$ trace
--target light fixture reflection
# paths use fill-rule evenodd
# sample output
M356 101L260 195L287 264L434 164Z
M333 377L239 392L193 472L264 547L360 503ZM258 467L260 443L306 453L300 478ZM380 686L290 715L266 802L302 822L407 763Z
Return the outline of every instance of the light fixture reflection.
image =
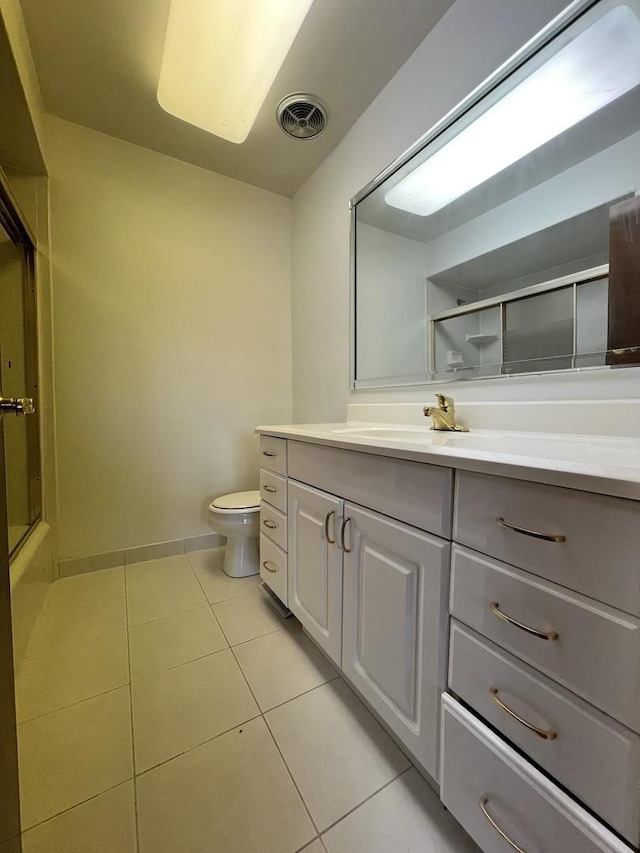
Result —
M172 0L171 4L157 97L163 109L181 119L234 143L242 143L246 138L285 58L314 0Z
M640 20L627 5L619 5L609 10L402 180L384 195L388 205L422 216L428 217L640 84Z

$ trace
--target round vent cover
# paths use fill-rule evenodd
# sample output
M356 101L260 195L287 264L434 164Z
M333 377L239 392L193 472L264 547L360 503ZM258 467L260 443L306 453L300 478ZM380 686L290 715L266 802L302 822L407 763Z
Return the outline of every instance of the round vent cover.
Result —
M328 113L327 108L320 99L312 95L304 93L297 93L288 96L281 101L277 108L276 115L278 123L286 134L297 139L310 139L319 135L327 125L328 119Z

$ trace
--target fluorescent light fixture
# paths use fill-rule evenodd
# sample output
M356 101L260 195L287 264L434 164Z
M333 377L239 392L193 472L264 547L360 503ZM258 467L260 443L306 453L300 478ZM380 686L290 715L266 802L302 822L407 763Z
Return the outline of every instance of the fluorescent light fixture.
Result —
M385 194L387 205L421 216L430 216L640 84L640 20L627 5L618 5L610 9L493 105Z
M241 143L245 140L295 38L314 0L172 0L157 95L161 108L181 119L234 143Z

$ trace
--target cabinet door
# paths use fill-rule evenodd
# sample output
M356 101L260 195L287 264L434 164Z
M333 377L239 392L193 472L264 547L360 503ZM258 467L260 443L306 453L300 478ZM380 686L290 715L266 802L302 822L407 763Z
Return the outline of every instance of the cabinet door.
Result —
M289 558L288 605L320 647L340 666L342 634L342 552L337 545L343 511L343 501L329 494L289 480L288 489Z
M440 697L446 678L446 605L448 594L449 543L411 527L350 504L345 504L346 546L344 560L343 669L346 675L432 776L437 779L438 726Z

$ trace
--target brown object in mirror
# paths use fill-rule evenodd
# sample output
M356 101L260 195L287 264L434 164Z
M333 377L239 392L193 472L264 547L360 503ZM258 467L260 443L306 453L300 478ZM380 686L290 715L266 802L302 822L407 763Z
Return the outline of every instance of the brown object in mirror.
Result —
M607 364L611 365L640 364L640 197L637 196L612 205L610 209L610 258L609 283L608 340ZM616 353L620 350L633 347L635 351Z

